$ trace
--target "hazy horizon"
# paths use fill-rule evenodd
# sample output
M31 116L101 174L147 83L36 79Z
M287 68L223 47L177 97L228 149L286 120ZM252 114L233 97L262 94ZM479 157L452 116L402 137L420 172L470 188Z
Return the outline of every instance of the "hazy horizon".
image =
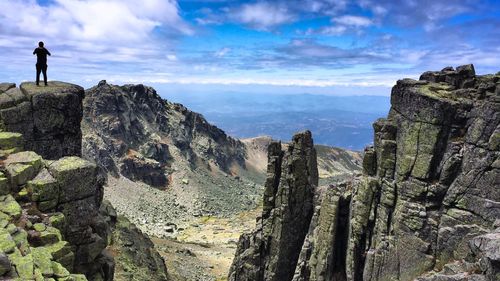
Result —
M320 144L361 151L373 142L373 129L372 124L379 118L387 116L390 106L390 98L386 96L341 96L310 94L270 94L256 93L244 95L237 93L223 93L208 95L201 93L174 93L166 94L160 92L161 97L173 102L181 103L190 110L200 113L211 123L217 126L231 136L239 138L251 138L261 136L270 136L274 139L288 142L294 133L308 129L312 132L315 144Z

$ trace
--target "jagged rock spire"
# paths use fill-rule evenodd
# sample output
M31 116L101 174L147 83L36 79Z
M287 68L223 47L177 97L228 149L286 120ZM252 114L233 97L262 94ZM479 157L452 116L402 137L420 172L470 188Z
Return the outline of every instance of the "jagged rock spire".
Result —
M308 230L310 221L313 214L313 203L314 191L318 184L318 175L316 153L310 131L305 131L294 136L292 142L287 146L286 151L281 151L281 143L275 142L270 144L268 158L268 176L266 182L264 198L264 207L262 218L258 218L258 227L255 232L241 236L236 257L231 268L229 280L238 281L273 281L288 280L292 278L300 250Z

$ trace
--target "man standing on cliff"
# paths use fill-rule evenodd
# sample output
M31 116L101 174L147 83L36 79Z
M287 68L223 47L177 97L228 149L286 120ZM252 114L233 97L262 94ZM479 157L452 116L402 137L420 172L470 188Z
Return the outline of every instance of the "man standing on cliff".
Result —
M40 74L42 71L44 78L44 83L46 87L47 85L47 55L51 56L51 53L44 47L44 43L43 42L39 42L39 47L34 50L33 55L37 54L36 73L36 85L39 86Z

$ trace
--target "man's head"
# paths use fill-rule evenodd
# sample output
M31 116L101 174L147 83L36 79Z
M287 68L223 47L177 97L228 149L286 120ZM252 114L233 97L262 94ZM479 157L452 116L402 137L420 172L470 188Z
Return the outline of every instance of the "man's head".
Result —
M43 48L44 46L44 44L41 40L38 44L39 47Z

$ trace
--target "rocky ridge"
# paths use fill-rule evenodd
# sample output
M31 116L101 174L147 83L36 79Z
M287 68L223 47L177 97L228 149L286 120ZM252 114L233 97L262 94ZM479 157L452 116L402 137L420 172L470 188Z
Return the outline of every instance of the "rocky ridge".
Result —
M317 152L318 169L320 185L339 181L357 174L361 174L362 170L362 153L357 151L353 151L345 149L320 145L314 145ZM246 145L246 167L249 169L253 168L263 174L266 174L267 164L267 152L268 147L273 141L272 137L264 136L252 138L240 140ZM288 143L282 143L283 150L285 149Z
M94 160L108 172L116 176L120 174L132 180L137 180L162 189L171 183L176 168L171 166L175 162L187 162L188 167L193 169L199 166L204 166L210 169L219 169L231 175L233 166L244 166L245 149L242 143L226 135L223 131L208 123L200 114L190 111L180 104L172 103L162 99L153 88L142 85L127 85L121 86L111 85L102 80L98 85L87 90L84 102L84 117L82 125L84 131L83 152L86 157Z
M280 201L264 206L262 217L258 219L256 232L242 235L229 276L229 280L415 280L500 280L500 195L499 191L500 131L500 74L477 76L471 64L454 69L449 66L441 71L423 73L419 80L405 79L398 81L392 90L391 101L392 106L387 118L375 122L374 146L366 149L363 162L363 176L357 179L325 188L314 188L316 201L313 215L310 208L294 208L293 206L310 206L311 196L296 198L297 189L292 185L278 197ZM270 145L268 175L264 199L268 198L279 179L297 176L311 169L307 166L286 170L278 169L280 156ZM296 211L303 220L287 227L302 230L308 226L307 234L288 239L283 223L287 216L274 217L286 208ZM287 263L288 269L272 266ZM271 237L269 229L280 231ZM308 157L304 157L296 162L307 162ZM290 242L278 249L269 245L281 245Z

